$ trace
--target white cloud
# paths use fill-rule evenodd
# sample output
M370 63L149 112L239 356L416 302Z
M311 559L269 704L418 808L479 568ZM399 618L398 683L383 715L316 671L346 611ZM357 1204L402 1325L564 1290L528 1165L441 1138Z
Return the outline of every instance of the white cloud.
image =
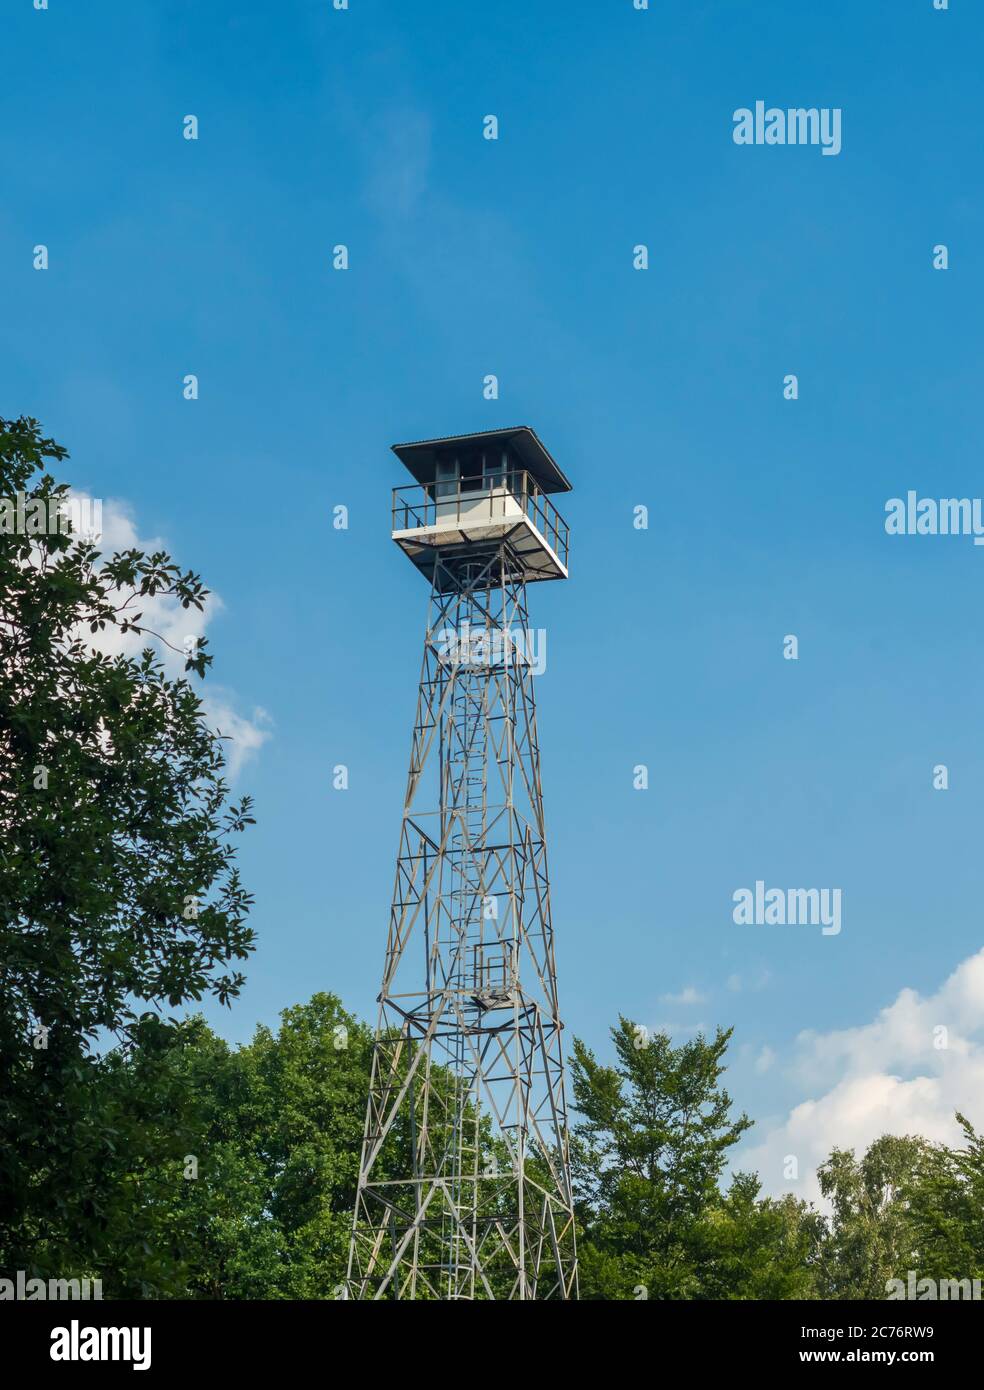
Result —
M745 990L759 991L767 987L771 980L771 971L764 967L752 978L735 973L729 976L726 982L728 990L735 993L739 993Z
M984 950L963 961L935 993L924 997L908 987L872 1021L861 1026L824 1033L806 1031L799 1035L787 1071L796 1084L812 1094L792 1108L785 1120L773 1126L760 1143L753 1142L742 1151L735 1166L758 1170L766 1192L790 1191L816 1201L819 1197L816 1169L834 1147L862 1150L882 1134L919 1134L931 1140L956 1143L961 1135L954 1115L958 1109L978 1124L984 1116ZM793 1184L784 1182L783 1165L788 1155L798 1158L800 1180Z
M140 626L149 630L145 633L122 633L112 626L92 635L86 628L79 634L95 649L109 655L135 655L150 645L159 652L168 676L173 679L184 673L186 639L203 637L211 620L224 609L222 599L213 592L208 595L202 610L183 608L178 599L160 594L136 599L131 608L142 614ZM192 676L210 727L226 736L226 774L230 782L271 736L271 718L265 711L257 707L250 718L237 713L235 693ZM105 558L119 551L137 549L147 553L170 549L160 537L140 537L130 505L117 499L107 499L102 505L102 535L97 545ZM74 489L71 495L86 503L89 494ZM150 632L156 633L163 641L151 639Z
M706 996L702 994L693 986L687 986L678 994L668 994L661 996L660 1003L681 1006L694 1006L706 1002Z
M142 613L141 626L159 635L166 643L183 651L186 637L197 638L203 636L210 619L223 610L222 600L214 593L209 596L202 611L183 608L177 599L162 594L135 599L131 610ZM102 534L98 544L101 555L106 558L117 552L135 549L150 553L169 548L160 537L142 537L138 534L131 509L127 503L109 498L102 505ZM125 654L134 655L148 645L155 646L161 655L168 673L172 677L181 673L184 665L184 657L144 635L132 633L122 634L118 628L109 627L95 634L85 633L86 639L98 650L109 655ZM73 489L72 496L80 498L85 506L88 495Z
M225 692L220 688L213 687L203 699L210 725L217 732L226 738L227 777L230 781L235 778L243 765L254 755L270 736L271 716L261 707L254 708L251 719L239 715L225 699Z
M658 1022L648 1026L646 1031L650 1039L657 1034L664 1034L677 1046L681 1045L681 1040L693 1038L700 1034L707 1036L709 1029L707 1021L702 1020L689 1024L683 1024L666 1021Z

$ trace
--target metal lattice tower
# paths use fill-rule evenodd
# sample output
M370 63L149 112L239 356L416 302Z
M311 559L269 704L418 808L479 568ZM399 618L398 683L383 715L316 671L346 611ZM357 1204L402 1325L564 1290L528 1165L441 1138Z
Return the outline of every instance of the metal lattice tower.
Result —
M568 531L545 495L571 487L533 432L523 428L394 447L418 483L394 492L394 537L432 584L372 1068L348 1272L348 1295L359 1299L576 1299L577 1273L560 1016L558 1004L526 590L529 581L567 576Z

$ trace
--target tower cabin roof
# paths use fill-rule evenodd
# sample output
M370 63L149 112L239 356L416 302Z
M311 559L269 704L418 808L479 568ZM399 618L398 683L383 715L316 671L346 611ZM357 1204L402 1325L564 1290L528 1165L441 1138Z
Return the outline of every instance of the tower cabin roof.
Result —
M469 472L482 473L482 455L505 451L512 467L528 472L536 481L542 492L549 493L573 490L571 484L534 431L528 425L394 445L392 449L418 483L427 484L435 481L438 460L459 458L463 477Z

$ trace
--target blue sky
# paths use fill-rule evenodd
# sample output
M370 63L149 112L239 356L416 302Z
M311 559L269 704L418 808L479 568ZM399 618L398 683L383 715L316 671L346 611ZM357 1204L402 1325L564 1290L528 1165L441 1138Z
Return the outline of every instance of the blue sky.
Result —
M730 1089L767 1132L787 1133L787 1112L857 1079L900 1078L885 1124L942 1126L969 1074L866 1031L904 990L959 1014L942 981L980 949L984 553L965 538L885 536L884 503L911 488L926 496L979 496L982 234L979 56L984 15L964 0L939 13L930 0L669 3L409 5L358 0L339 13L325 0L74 5L10 0L4 14L5 79L0 126L0 412L35 414L73 453L65 475L80 488L127 505L139 536L159 536L223 598L208 631L223 697L269 734L236 783L256 797L258 822L241 849L260 941L241 1002L214 1021L233 1040L322 988L371 1017L381 967L427 589L388 537L389 488L404 481L391 442L529 422L575 484L561 508L572 529L572 578L531 592L533 622L548 632L548 669L537 683L562 1000L568 1028L602 1051L617 1013L676 1031L735 1024ZM843 932L734 925L731 894L755 882L843 889ZM735 146L731 113L756 102L843 109L843 148ZM863 1139L880 1116L832 1103L825 1125ZM927 1116L910 1104L920 1077L937 1087ZM332 791L331 768L348 764L351 790ZM330 529L333 505L349 507L350 530ZM332 270L334 244L349 246L350 270ZM950 790L932 790L935 763L949 766ZM635 244L649 245L649 271L632 270ZM933 270L932 247L949 246L950 270ZM632 789L635 764L649 765L649 791ZM799 636L799 661L782 659L786 633ZM199 376L200 399L182 399L185 374ZM499 377L500 399L482 399L485 374ZM499 116L499 140L481 138L486 114ZM783 399L785 374L798 374L800 399ZM635 505L650 507L649 530L632 528ZM199 140L181 138L186 114L199 117ZM49 246L49 270L31 265L38 243ZM850 1046L803 1043L803 1030ZM841 1061L811 1072L818 1051Z

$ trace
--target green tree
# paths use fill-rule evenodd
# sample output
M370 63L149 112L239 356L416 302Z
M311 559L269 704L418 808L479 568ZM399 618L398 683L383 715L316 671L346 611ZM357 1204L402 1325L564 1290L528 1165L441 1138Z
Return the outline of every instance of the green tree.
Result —
M760 1197L760 1181L755 1174L737 1173L720 1202L710 1202L695 1236L696 1259L700 1275L700 1297L711 1299L779 1300L816 1298L815 1252L822 1229L822 1217L805 1203L788 1194L779 1199Z
M36 420L0 421L0 1058L5 1096L0 1115L0 1265L68 1276L79 1260L97 1266L109 1216L102 1181L118 1141L95 1094L98 1044L133 1045L142 1016L212 996L225 1003L238 993L244 976L230 965L247 957L254 937L246 922L250 899L238 877L230 837L251 822L248 800L228 802L222 742L208 727L187 673L203 676L212 659L201 642L178 679L169 679L155 647L109 656L94 649L96 635L143 636L141 604L165 595L185 608L201 609L207 594L197 574L180 571L166 554L129 550L104 559L91 541L49 526L69 490L46 470L67 451L42 435ZM19 529L12 509L20 493L30 524Z
M151 1031L136 1047L104 1057L98 1067L103 1111L112 1110L123 1141L104 1185L110 1196L103 1271L105 1296L229 1299L300 1299L336 1297L344 1280L368 1084L371 1034L329 994L317 994L309 1003L284 1010L277 1033L261 1025L248 1045L231 1049L197 1017L169 1031L165 1043Z
M918 1263L895 1271L895 1277L905 1280L908 1267L916 1270L919 1276L937 1279L984 1279L984 1139L964 1116L958 1113L956 1117L963 1130L965 1148L924 1145L906 1183L904 1194L908 1202L913 1247L918 1251Z
M215 1190L229 1189L230 1179L245 1178L253 1195L247 1207L226 1201L221 1222L211 1221L209 1258L195 1285L202 1292L216 1292L221 1279L223 1297L327 1298L336 1296L345 1274L365 1112L372 1039L370 1031L344 1010L336 996L321 992L309 1002L283 1011L278 1034L261 1026L250 1045L236 1054L217 1100L211 1132L214 1142L203 1155L204 1168L218 1161ZM212 1198L208 1185L198 1189L206 1203Z
M581 1248L584 1297L631 1298L641 1285L651 1298L691 1298L703 1296L702 1256L711 1237L706 1221L712 1211L722 1212L719 1184L729 1151L751 1124L747 1116L731 1117L731 1099L719 1084L731 1031L718 1030L713 1041L699 1036L675 1049L666 1033L650 1037L623 1016L612 1033L618 1063L612 1067L602 1066L580 1040L575 1040L572 1073L574 1103L584 1120L575 1128L574 1174L584 1232ZM736 1193L732 1216L737 1212L740 1193Z
M98 1248L82 1245L77 1255L102 1282L103 1297L189 1297L194 1278L208 1257L200 1208L190 1199L195 1189L185 1176L190 1160L202 1154L215 1099L231 1051L214 1035L199 1016L173 1025L147 1015L132 1029L130 1045L113 1048L98 1058L91 1070L89 1124L98 1125L106 1140L96 1189L101 1220Z
M826 1235L819 1246L819 1296L828 1299L886 1299L886 1282L918 1267L906 1191L918 1168L931 1156L931 1147L920 1137L886 1135L873 1142L859 1160L853 1150L835 1150L817 1170L821 1191L832 1207Z

